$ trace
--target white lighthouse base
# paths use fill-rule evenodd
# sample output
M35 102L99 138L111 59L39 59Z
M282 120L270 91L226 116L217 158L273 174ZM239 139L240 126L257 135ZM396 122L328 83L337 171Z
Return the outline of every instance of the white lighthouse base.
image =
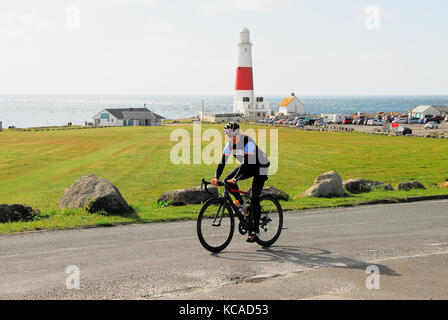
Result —
M233 112L243 114L245 118L252 120L253 119L259 119L266 118L266 116L271 114L270 104L267 102L236 102L234 106L234 108Z

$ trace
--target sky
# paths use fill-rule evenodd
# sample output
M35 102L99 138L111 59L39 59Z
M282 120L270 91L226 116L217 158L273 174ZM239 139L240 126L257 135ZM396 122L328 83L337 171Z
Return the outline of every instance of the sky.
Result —
M443 0L250 0L16 0L0 2L0 94L163 94L228 95L233 94L239 32L244 27L250 28L253 47L254 82L256 95L284 95L294 92L298 95L448 95L448 23L446 16L448 1Z

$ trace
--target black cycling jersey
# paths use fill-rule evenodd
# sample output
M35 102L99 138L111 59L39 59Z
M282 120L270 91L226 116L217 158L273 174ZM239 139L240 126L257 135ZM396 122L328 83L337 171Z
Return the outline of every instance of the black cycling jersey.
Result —
M238 143L234 144L230 142L227 143L223 151L222 159L218 166L215 174L215 178L219 179L223 171L229 156L232 155L242 164L235 173L233 178L237 181L244 177L262 175L267 177L267 169L270 164L266 154L261 150L249 136L245 135L241 135Z

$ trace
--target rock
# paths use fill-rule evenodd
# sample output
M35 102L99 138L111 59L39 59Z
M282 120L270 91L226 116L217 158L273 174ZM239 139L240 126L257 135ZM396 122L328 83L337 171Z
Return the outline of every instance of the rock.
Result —
M365 193L369 192L376 188L383 189L389 191L393 190L393 187L389 184L387 185L382 182L368 180L357 178L359 179L351 179L343 182L343 187L349 192L354 194Z
M332 171L323 174L317 177L314 183L314 185L302 194L299 196L318 197L324 197L328 198L337 197L341 197L346 196L346 194L342 184L342 178L338 175L336 171Z
M157 201L160 204L165 204L175 206L182 206L192 204L200 204L206 201L211 198L218 196L218 191L217 187L208 185L208 189L213 195L208 194L205 190L200 187L196 187L185 189L180 189L167 192L161 195ZM279 200L289 201L289 195L282 191L272 187L270 187L263 189L262 195L266 194L271 195Z
M398 184L395 188L396 191L408 191L414 189L426 189L426 187L422 184L420 182L412 181L413 182L402 183Z
M40 215L40 211L32 209L31 207L19 204L10 205L4 204L0 204L0 223L13 222L17 222L22 221L24 222L33 220L36 217Z
M261 194L262 195L268 195L272 196L278 200L284 201L288 201L290 198L290 196L285 192L273 187L267 187L269 188L264 188ZM252 189L249 189L249 193L251 190Z
M99 178L94 175L88 175L82 177L75 181L75 183L65 190L65 192L59 200L59 207L62 209L66 208L73 209L86 209L90 212L94 212L105 211L110 214L124 214L134 212L122 196L118 188L112 185L110 181L104 178Z
M210 186L210 184L207 188L213 195L208 194L204 188L199 187L195 187L187 189L180 189L167 192L161 195L157 201L159 203L166 203L169 205L177 206L181 206L191 204L199 204L204 202L211 198L218 196L218 190L216 186Z

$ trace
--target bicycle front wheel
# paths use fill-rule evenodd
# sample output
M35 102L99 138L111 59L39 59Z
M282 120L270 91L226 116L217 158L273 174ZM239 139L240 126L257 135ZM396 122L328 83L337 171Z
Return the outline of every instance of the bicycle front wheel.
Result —
M281 206L277 199L269 195L265 195L260 197L261 214L260 219L259 229L261 234L256 240L259 245L266 247L273 245L277 241L280 236L283 226L283 214Z
M207 201L202 208L198 216L197 223L197 231L199 239L204 248L211 252L216 253L225 249L229 244L233 236L234 230L234 219L233 212L229 206L223 198L215 198Z

